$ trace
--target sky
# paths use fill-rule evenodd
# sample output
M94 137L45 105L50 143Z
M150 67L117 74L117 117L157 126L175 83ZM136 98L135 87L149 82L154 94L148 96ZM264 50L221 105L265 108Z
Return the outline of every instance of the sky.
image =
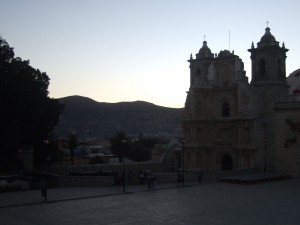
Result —
M194 57L201 47L205 38L213 54L225 49L232 51L242 59L245 65L246 74L251 81L251 63L249 49L253 40L255 46L263 35L268 21L271 32L280 43L284 42L286 48L290 49L287 54L286 69L287 75L300 67L300 46L299 41L300 33L298 15L300 4L299 0L276 1L272 0L246 0L242 1L230 0L217 0L211 1L193 0L44 0L0 0L0 36L5 39L14 50L16 55L24 60L30 60L30 64L35 68L47 73L50 79L49 94L50 98L59 98L74 95L86 96L99 102L146 101L162 106L177 108L184 107L186 92L189 88L189 65L187 61L192 53Z

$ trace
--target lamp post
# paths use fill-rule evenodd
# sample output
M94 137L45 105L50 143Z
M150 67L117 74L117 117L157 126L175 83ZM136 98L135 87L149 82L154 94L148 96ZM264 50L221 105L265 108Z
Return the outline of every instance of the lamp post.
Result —
M264 147L264 151L265 155L264 158L265 158L264 161L265 159L264 166L264 173L268 172L267 171L267 160L266 147L268 139L265 137L264 140L265 146Z
M48 176L48 163L49 159L48 150L49 141L50 140L46 139L45 138L44 143L46 147L46 169L45 167L46 172L46 176L44 186L42 188L42 195L45 199L46 202L47 200L47 196L48 180L47 182Z
M125 180L126 182L125 175L126 168L125 159L125 146L127 142L126 140L122 140L123 150L123 177L122 175L123 181L123 192L125 192Z
M184 157L185 153L184 149L185 151L185 139L183 138L181 139L182 145L182 184L184 187L185 183L185 159Z

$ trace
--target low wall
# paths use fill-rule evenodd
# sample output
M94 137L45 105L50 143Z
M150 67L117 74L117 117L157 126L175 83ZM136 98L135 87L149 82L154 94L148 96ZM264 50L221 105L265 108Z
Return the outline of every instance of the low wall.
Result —
M54 174L58 174L66 176L70 175L71 173L78 172L93 172L102 170L103 171L115 171L119 173L120 175L123 171L123 163L117 163L113 164L104 164L88 165L80 167L75 166L77 165L72 166L66 165L58 165L54 167L49 168L49 173ZM135 174L137 174L139 170L145 171L143 170L147 169L151 170L150 171L158 173L162 171L166 171L165 167L162 163L156 162L133 162L135 163L130 162L130 163L126 162L126 173L131 170Z
M114 176L68 176L48 175L48 181L51 187L76 186L111 186L115 185L115 180ZM206 181L213 180L217 180L222 178L222 177L238 175L249 174L259 172L259 169L247 169L243 170L221 171L185 171L185 183L192 182ZM167 173L157 173L157 183L177 183L177 178L178 172L173 172ZM138 173L134 169L134 175L133 179L129 182L128 177L126 177L126 184L139 184L140 182L138 177ZM127 172L128 175L128 169Z
M57 177L58 181L58 184L60 187L65 186L110 186L114 185L114 177L110 176L61 176Z

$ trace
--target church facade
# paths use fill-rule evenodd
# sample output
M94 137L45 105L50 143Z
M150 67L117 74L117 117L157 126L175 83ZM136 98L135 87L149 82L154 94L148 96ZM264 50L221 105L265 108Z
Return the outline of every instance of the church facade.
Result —
M191 55L189 60L190 66L190 86L186 99L182 127L184 139L184 153L185 169L196 171L220 171L257 168L267 171L282 171L294 173L298 173L300 160L299 151L299 144L293 139L300 130L300 106L298 101L290 101L289 86L287 81L285 64L287 50L284 44L280 45L267 27L265 33L255 47L253 43L249 50L252 63L252 79L250 84L244 70L244 63L235 53L225 50L213 55L205 40L195 58ZM289 132L293 123L299 125L299 131Z

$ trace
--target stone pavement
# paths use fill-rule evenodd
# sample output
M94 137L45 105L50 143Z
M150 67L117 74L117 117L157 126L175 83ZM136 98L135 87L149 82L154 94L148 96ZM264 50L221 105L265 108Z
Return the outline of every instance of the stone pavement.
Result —
M83 199L101 197L117 195L126 194L130 194L138 192L149 191L147 185L126 185L124 193L122 184L117 186L103 186L99 187L95 186L87 187L89 186L73 187L51 188L47 190L47 202L41 194L41 190L20 191L16 192L10 192L0 193L0 209L3 208L14 207L26 205L32 205L37 204L50 203L62 201L66 201ZM158 184L155 190L167 189L172 188L177 188L177 184L170 183L168 184ZM200 183L190 182L185 185L187 186L196 185Z
M48 194L48 204L41 200L40 191L32 191L0 194L0 224L9 225L53 224L58 225L63 224L67 225L72 224L113 224L117 225L130 224L142 225L153 224L202 224L207 225L211 224L224 225L230 224L253 225L267 224L278 225L300 225L300 178L250 185L245 185L215 182L189 186L177 189L174 184L166 184L153 191L144 191L146 186L128 186L126 194L120 194L123 187L91 187L51 189ZM10 207L6 204L10 202Z

